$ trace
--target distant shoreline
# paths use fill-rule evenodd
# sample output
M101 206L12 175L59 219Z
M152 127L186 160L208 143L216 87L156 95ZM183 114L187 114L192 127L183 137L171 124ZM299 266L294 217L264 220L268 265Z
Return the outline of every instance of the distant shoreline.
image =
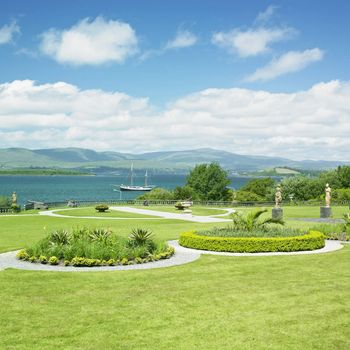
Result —
M14 170L14 171L9 170L7 171L0 171L0 176L95 176L95 174L83 173L67 171L18 171Z

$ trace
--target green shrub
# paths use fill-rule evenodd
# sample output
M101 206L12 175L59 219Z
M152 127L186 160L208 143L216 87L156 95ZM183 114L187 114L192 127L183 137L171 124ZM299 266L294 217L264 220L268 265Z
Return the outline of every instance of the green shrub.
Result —
M47 258L46 256L42 255L40 255L39 258L40 263L43 264L47 264L48 259Z
M69 243L71 239L71 235L67 230L63 229L59 229L52 232L49 239L50 239L50 243L53 244L65 245Z
M153 252L155 248L155 243L154 243L152 231L148 230L149 229L135 228L137 229L132 229L131 233L129 237L129 245L133 247L140 247L142 246L147 247L149 252Z
M55 256L51 256L48 261L49 264L52 265L58 265L59 261L59 259Z
M229 252L249 253L264 252L285 252L300 251L320 249L325 246L325 238L322 233L315 231L310 231L310 233L301 236L287 237L211 237L199 235L194 232L188 232L181 234L179 242L181 246L195 249L216 251Z
M38 258L34 256L30 256L32 257L28 257L30 258L28 259L31 263L35 263L37 259Z
M100 204L95 207L96 211L101 212L106 212L109 208L110 207L106 204Z
M23 260L28 260L30 256L29 255L25 249L23 249L19 251L16 256L17 256L18 259Z

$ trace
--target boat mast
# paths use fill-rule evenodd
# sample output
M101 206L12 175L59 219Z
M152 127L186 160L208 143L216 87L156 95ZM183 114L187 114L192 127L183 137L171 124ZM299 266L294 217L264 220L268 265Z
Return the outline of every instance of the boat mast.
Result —
M145 178L145 187L147 187L147 184L148 174L146 169Z
M131 165L130 181L130 185L133 186L133 162Z

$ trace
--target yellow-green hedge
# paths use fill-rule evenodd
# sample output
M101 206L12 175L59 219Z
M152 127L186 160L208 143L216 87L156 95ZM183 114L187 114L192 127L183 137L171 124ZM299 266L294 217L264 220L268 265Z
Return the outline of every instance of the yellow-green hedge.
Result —
M321 232L311 231L309 233L301 236L283 237L221 237L205 236L199 235L194 232L185 232L180 235L179 244L185 247L204 250L227 252L252 253L261 252L283 252L302 251L319 249L325 247L325 237Z

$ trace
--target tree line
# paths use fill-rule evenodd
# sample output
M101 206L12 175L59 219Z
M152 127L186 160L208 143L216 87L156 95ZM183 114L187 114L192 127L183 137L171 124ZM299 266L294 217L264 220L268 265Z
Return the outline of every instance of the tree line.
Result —
M210 201L273 201L278 180L268 177L253 179L247 182L243 187L238 190L229 189L228 186L231 182L228 176L228 172L221 167L218 163L211 163L209 164L199 164L188 175L184 186L179 186L172 190L157 188L139 197L138 199L147 200L185 200L189 199L193 200ZM296 175L284 178L280 183L283 193L284 200L290 199L303 201L324 199L324 190L327 182L332 188L332 198L339 201L350 200L350 166L339 166L338 168L322 172L317 176L312 177L304 175Z

